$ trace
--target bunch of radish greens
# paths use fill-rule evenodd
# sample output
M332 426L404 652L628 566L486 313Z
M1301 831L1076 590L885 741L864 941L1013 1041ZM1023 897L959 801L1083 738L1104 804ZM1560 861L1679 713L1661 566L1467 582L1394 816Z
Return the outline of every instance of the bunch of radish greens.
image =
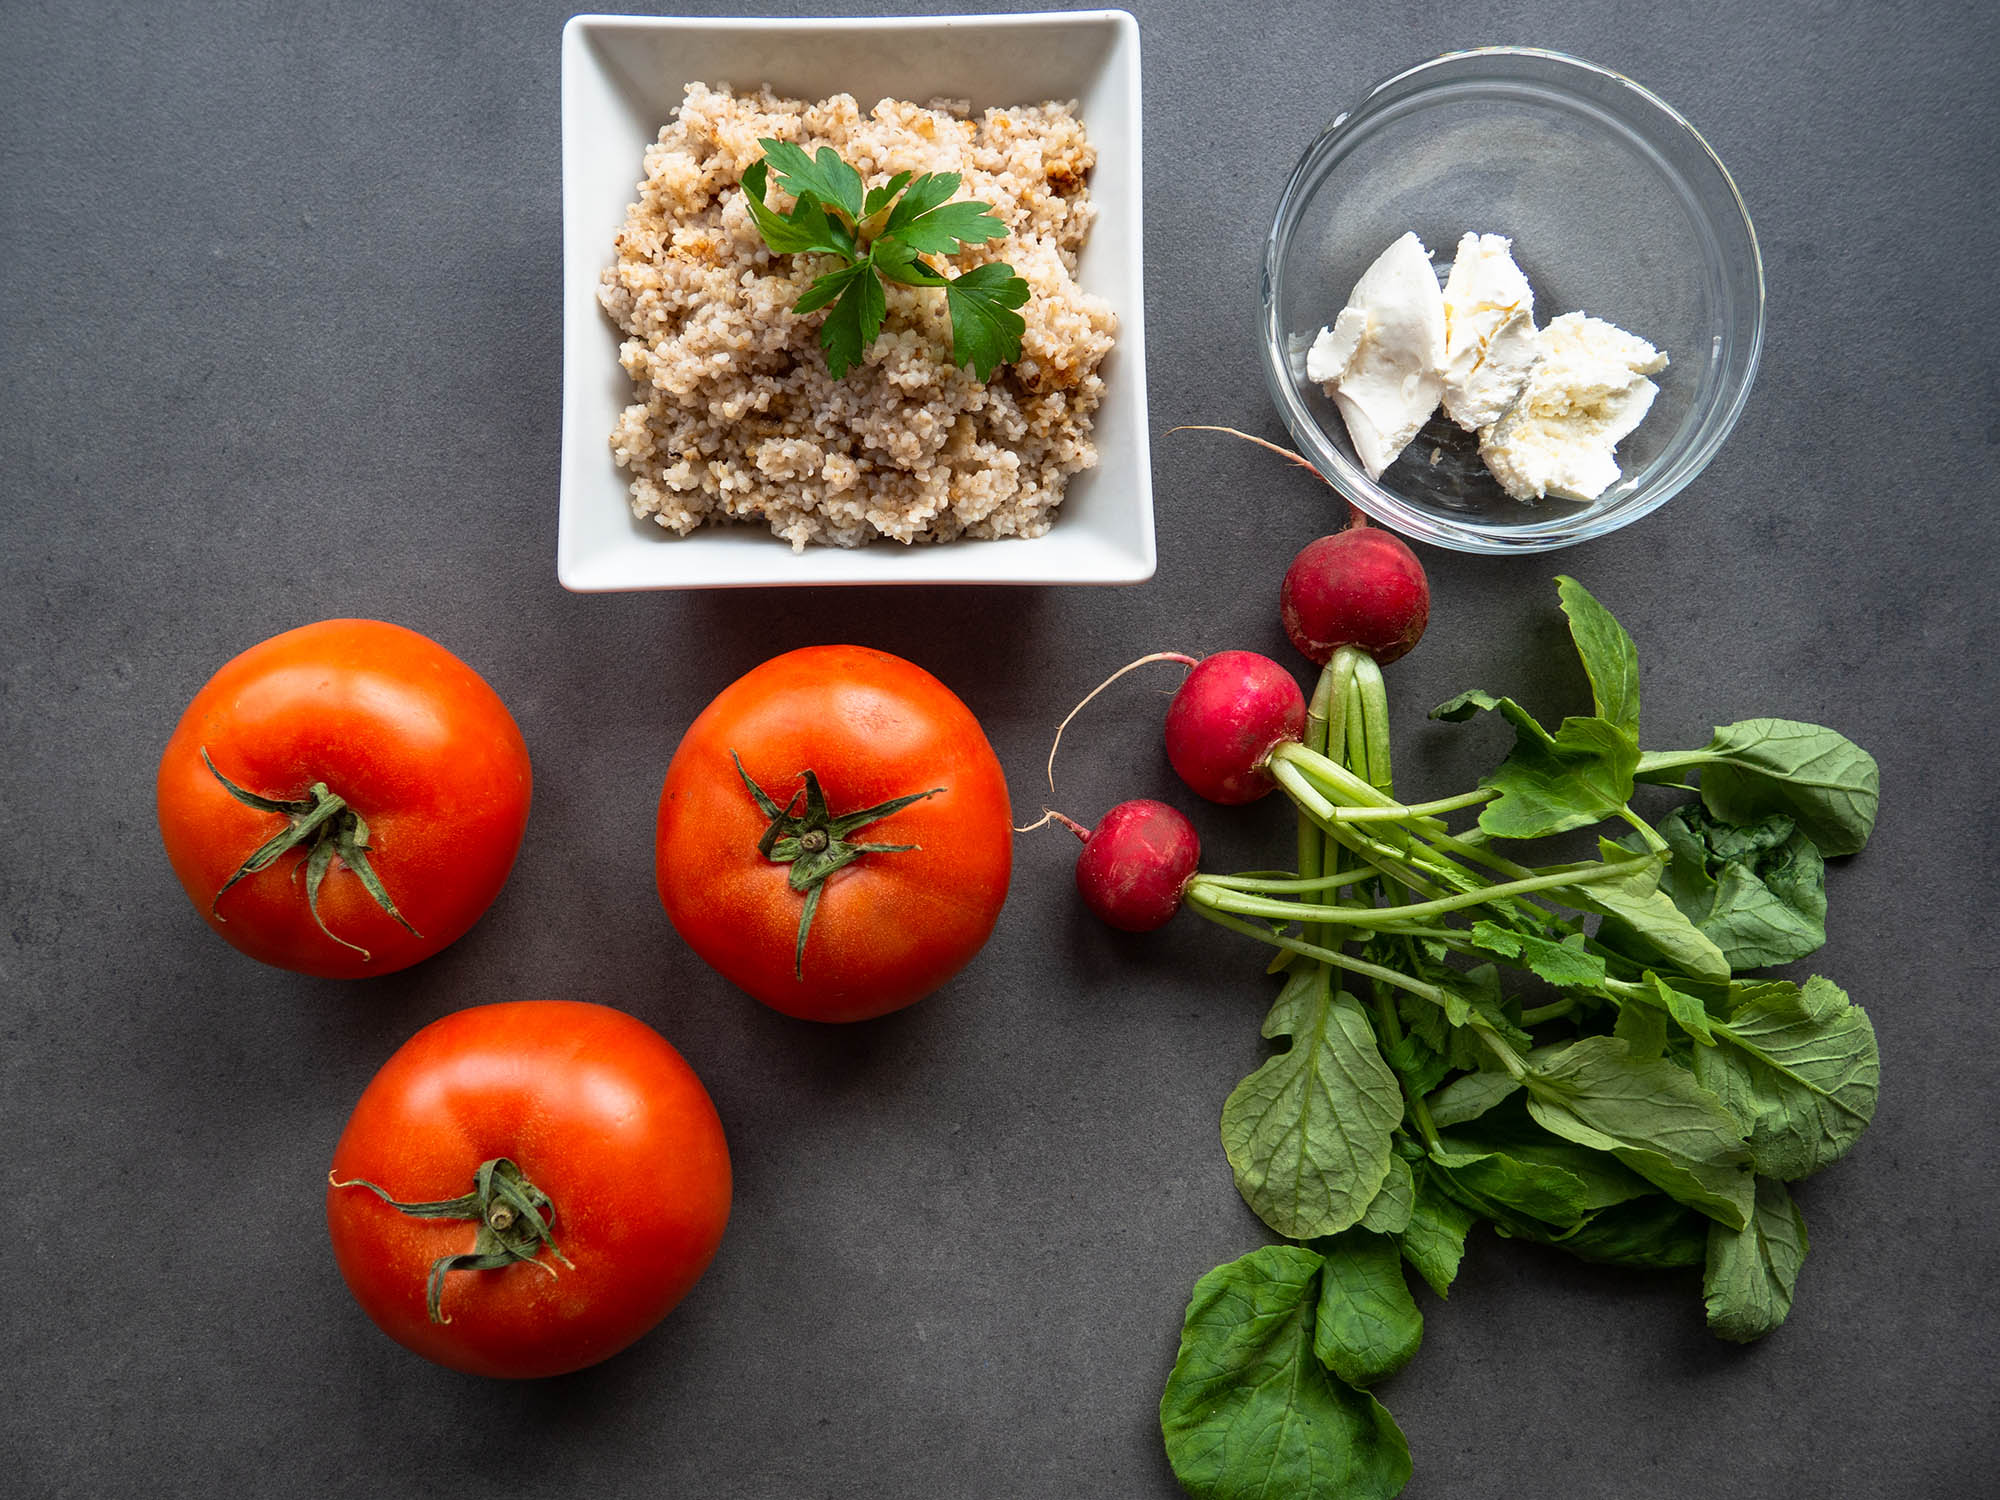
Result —
M1547 729L1514 701L1471 690L1432 711L1447 721L1498 712L1515 731L1511 752L1474 788L1456 796L1402 802L1391 778L1387 698L1379 666L1414 645L1428 614L1428 586L1413 554L1388 533L1361 525L1312 544L1291 567L1281 597L1288 634L1324 668L1308 701L1287 669L1254 653L1225 652L1195 664L1166 717L1168 758L1195 791L1239 803L1279 788L1300 812L1294 872L1235 876L1198 873L1199 843L1186 817L1158 801L1121 804L1084 836L1078 888L1099 916L1130 931L1157 926L1183 907L1272 949L1280 989L1262 1032L1283 1045L1232 1092L1222 1108L1222 1141L1241 1196L1283 1240L1213 1270L1196 1284L1160 1412L1168 1457L1189 1494L1222 1500L1392 1497L1412 1472L1404 1436L1369 1389L1415 1355L1423 1326L1404 1268L1445 1296L1476 1223L1610 1265L1702 1268L1708 1325L1724 1339L1755 1340L1785 1319L1808 1236L1786 1185L1839 1159L1873 1115L1880 1067L1868 1017L1830 980L1756 977L1824 943L1823 859L1860 850L1876 817L1877 765L1836 731L1770 717L1724 726L1699 750L1641 749L1637 653L1627 632L1577 581L1559 579L1560 600L1593 694L1592 712ZM1594 859L1532 865L1519 843L1603 824ZM1695 794L1655 823L1631 807L1638 782Z

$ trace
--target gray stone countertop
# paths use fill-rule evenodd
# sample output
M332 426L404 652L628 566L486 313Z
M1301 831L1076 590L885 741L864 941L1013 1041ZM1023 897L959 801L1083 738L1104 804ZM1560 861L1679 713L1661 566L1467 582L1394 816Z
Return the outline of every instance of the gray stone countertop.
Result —
M1813 961L1870 1009L1881 1036L1881 1111L1853 1154L1799 1191L1813 1239L1790 1322L1749 1349L1708 1335L1696 1276L1605 1271L1479 1232L1448 1302L1423 1294L1424 1348L1381 1392L1416 1455L1410 1498L1962 1496L1983 1490L2000 1447L1996 1416L1994 865L1996 293L2000 35L1978 3L1135 4L1144 42L1147 306L1160 572L1142 588L567 595L554 578L561 361L558 40L567 11L546 5L16 4L0 24L0 1150L8 1224L0 1456L16 1495L401 1495L1170 1497L1155 1410L1194 1280L1271 1238L1233 1191L1215 1127L1223 1096L1265 1053L1258 957L1188 919L1147 940L1110 935L1076 906L1066 838L1023 836L1010 900L989 950L943 993L883 1021L835 1030L786 1021L719 981L674 936L654 896L651 831L660 775L682 728L720 687L777 649L847 639L909 655L954 686L981 718L1028 809L1054 722L1110 668L1152 649L1285 651L1272 602L1278 571L1335 517L1308 475L1173 425L1221 422L1280 439L1252 343L1258 259L1275 194L1303 142L1377 77L1454 46L1525 41L1602 61L1653 87L1701 126L1752 206L1767 262L1770 335L1749 409L1712 467L1666 512L1543 560L1425 552L1437 604L1423 647L1391 670L1400 761L1415 784L1453 785L1498 752L1501 730L1431 725L1419 711L1474 684L1561 712L1577 699L1550 577L1573 572L1614 608L1641 646L1649 743L1698 743L1711 725L1765 712L1838 726L1880 758L1884 796L1874 844L1831 871L1831 942ZM721 1256L668 1322L624 1356L555 1381L493 1384L432 1367L389 1343L357 1311L330 1262L319 1186L347 1109L384 1058L425 1022L468 1005L547 995L615 1004L661 1029L702 1074L730 1132L737 1200ZM220 662L280 629L339 614L390 618L434 637L478 667L518 717L537 766L534 817L511 883L471 934L430 963L362 985L259 967L213 937L175 886L153 825L153 768L176 715ZM1143 688L1103 711L1063 790L1077 812L1174 789ZM1272 805L1198 814L1215 868L1267 866L1291 834Z

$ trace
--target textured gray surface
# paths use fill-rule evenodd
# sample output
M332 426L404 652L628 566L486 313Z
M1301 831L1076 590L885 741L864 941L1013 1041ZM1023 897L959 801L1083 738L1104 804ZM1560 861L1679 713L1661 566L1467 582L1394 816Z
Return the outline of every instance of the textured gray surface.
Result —
M714 1497L1171 1496L1153 1412L1194 1278L1267 1239L1232 1189L1215 1132L1221 1098L1261 1055L1258 958L1186 918L1152 940L1114 938L1076 911L1063 837L1023 838L1014 892L991 949L948 991L884 1022L829 1032L771 1015L708 974L669 930L652 891L650 831L658 780L681 726L730 678L776 648L847 638L905 653L940 674L981 714L1026 806L1060 710L1114 665L1154 648L1280 650L1272 580L1334 513L1308 477L1206 435L1156 436L1161 573L1136 591L566 596L553 581L559 368L558 8L227 4L176 11L14 3L0 17L0 705L0 1186L9 1205L0 1452L13 1494L548 1493ZM1693 1278L1599 1272L1481 1235L1448 1305L1427 1297L1424 1350L1383 1392L1416 1454L1411 1496L1957 1496L1980 1491L1995 1453L1995 1209L1992 716L1996 363L1990 347L2000 48L1981 4L1143 5L1153 425L1221 421L1278 437L1250 342L1257 258L1271 203L1298 147L1374 77L1451 46L1517 40L1581 53L1649 83L1702 126L1751 204L1767 253L1771 335L1750 409L1713 468L1665 513L1546 563L1427 553L1437 604L1424 646L1390 673L1405 785L1452 786L1494 750L1493 730L1427 726L1417 711L1470 684L1560 711L1576 699L1548 578L1574 571L1630 625L1646 661L1648 744L1697 743L1710 724L1766 711L1838 725L1881 758L1886 799L1875 844L1833 873L1833 940L1816 962L1873 1011L1884 1049L1881 1114L1857 1151L1800 1193L1814 1237L1791 1322L1747 1351L1707 1336ZM429 1367L383 1340L350 1303L326 1252L318 1185L346 1110L380 1061L420 1024L462 1005L548 994L618 1004L662 1029L703 1074L731 1134L738 1198L721 1257L688 1302L638 1348L590 1372L532 1386L483 1383ZM536 805L520 865L489 917L443 957L354 987L270 972L224 948L190 912L157 848L150 807L153 762L179 709L221 660L283 627L350 612L404 622L465 655L514 708L537 763ZM1157 700L1138 689L1101 708L1067 764L1063 803L1087 815L1128 794L1175 795L1156 745ZM1277 808L1199 815L1214 868L1262 865L1288 838Z

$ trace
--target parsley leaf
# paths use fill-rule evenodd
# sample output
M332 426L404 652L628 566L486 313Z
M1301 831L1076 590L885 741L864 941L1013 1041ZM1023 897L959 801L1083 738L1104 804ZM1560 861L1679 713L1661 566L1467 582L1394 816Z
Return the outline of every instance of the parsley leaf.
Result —
M826 205L841 209L850 220L863 217L863 186L860 174L829 147L821 147L815 157L809 157L797 144L771 139L759 139L765 153L764 161L778 172L777 186L798 198L811 197Z
M864 204L863 217L873 217L892 201L911 180L913 173L905 171L896 174L887 182L868 192Z
M914 180L891 212L883 232L921 253L956 254L961 248L1003 238L1009 233L1003 221L991 213L989 204L943 201L960 186L959 173L929 174Z
M800 297L793 307L795 311L803 314L819 310L841 297L862 273L862 267L848 266L818 277Z
M814 310L836 297L832 311L821 327L819 341L826 356L830 372L836 380L861 361L865 351L879 333L887 309L882 284L868 263L863 263L820 279L801 301L801 308L827 283L838 283L805 310Z
M949 201L962 184L962 175L957 173L926 174L912 180L885 225L885 231L898 235L906 224Z
M741 177L746 204L767 246L775 253L829 255L841 263L813 281L792 308L801 315L831 307L818 339L835 380L858 364L881 330L886 314L885 282L943 290L951 323L953 364L970 365L979 380L988 381L999 364L1020 359L1025 320L1015 311L1030 298L1030 285L1005 263L987 263L953 278L924 258L928 255L951 255L1007 237L1006 224L984 203L951 200L962 184L961 173L899 173L865 192L861 174L827 146L810 155L796 143L760 138L764 153ZM781 214L764 201L774 173L776 185L795 198L793 209Z
M900 240L882 238L876 240L870 248L869 257L878 273L888 279L915 286L943 286L947 280L938 273L909 246Z
M990 263L974 268L946 284L945 291L952 322L954 364L971 363L980 381L986 381L1000 362L1019 358L1026 321L1012 309L1025 305L1031 292L1027 283L1003 263Z
M819 202L811 198L801 199L790 215L781 215L769 208L764 199L768 165L761 159L744 173L742 185L751 214L768 246L779 253L822 253L850 257L854 254L854 239L840 219L829 217Z

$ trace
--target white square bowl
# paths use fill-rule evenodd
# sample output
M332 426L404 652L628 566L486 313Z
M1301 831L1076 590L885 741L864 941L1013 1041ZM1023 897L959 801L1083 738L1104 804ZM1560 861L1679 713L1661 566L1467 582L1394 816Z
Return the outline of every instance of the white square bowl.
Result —
M693 19L579 15L566 23L562 49L564 399L558 559L559 581L573 591L843 584L1131 584L1151 578L1155 566L1143 329L1140 61L1137 22L1122 10L964 17L849 19ZM620 334L596 302L597 283L642 173L642 157L692 81L752 88L767 83L783 95L814 100L848 92L866 112L878 99L968 99L974 109L1074 98L1099 157L1089 185L1100 214L1078 263L1080 285L1107 300L1120 321L1117 345L1102 367L1107 389L1094 426L1099 464L1073 477L1052 529L1042 537L906 545L885 541L860 549L813 547L800 555L770 533L742 525L708 527L682 538L630 513L627 472L614 463L608 438L633 389L618 360Z

